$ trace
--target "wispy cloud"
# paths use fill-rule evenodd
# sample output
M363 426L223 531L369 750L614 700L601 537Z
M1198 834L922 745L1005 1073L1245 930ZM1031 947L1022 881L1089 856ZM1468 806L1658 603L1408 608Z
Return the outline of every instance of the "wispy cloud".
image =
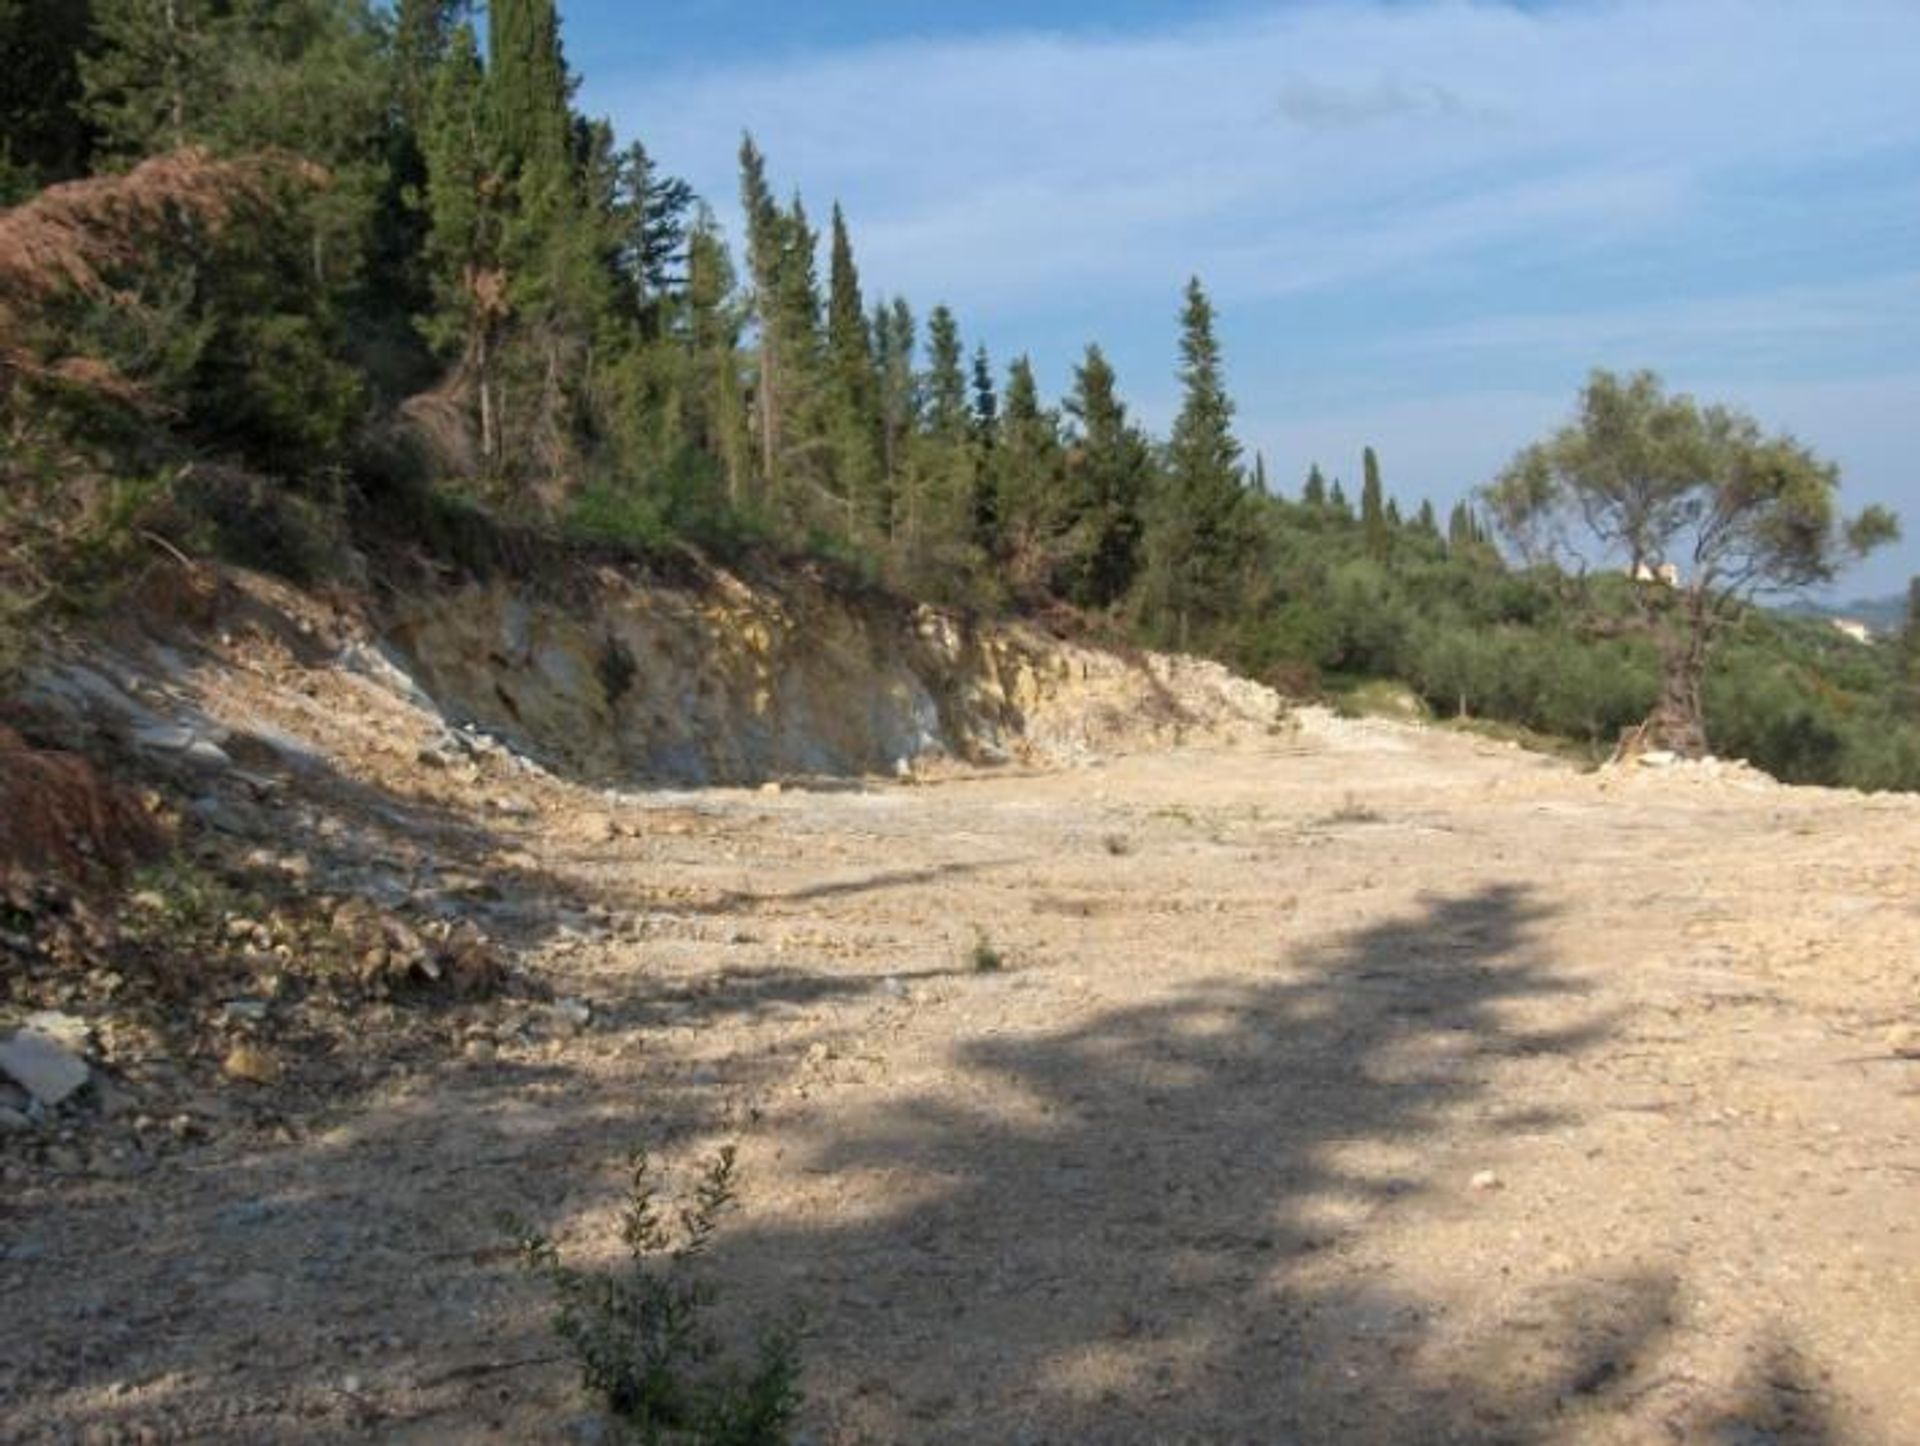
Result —
M1424 117L1471 117L1495 124L1508 116L1494 107L1475 104L1444 85L1382 76L1360 84L1338 84L1295 75L1280 82L1275 110L1280 117L1304 129L1348 129L1396 121L1416 122Z
M1778 170L1877 147L1920 144L1920 108L1912 105L1910 58L1920 46L1920 11L1905 0L1851 0L1844 8L1741 0L1615 0L1534 10L1442 0L1410 5L1317 4L1141 37L1017 34L984 40L881 46L772 65L739 67L602 92L667 158L720 198L732 197L731 139L754 128L778 169L814 196L837 195L866 218L870 266L905 288L956 284L951 249L928 247L962 216L971 263L958 282L989 306L1060 281L1162 284L1170 272L1223 270L1257 240L1277 248L1303 222L1318 231L1316 246L1402 269L1427 255L1513 236L1516 177L1562 176L1568 201L1598 173L1617 191L1640 187L1616 213L1623 225L1672 226L1679 204L1701 205L1705 179L1757 167ZM1547 204L1533 218L1549 232L1564 213ZM1322 269L1326 285L1349 279L1352 265ZM1088 256L1127 258L1086 276ZM1391 212L1391 245L1379 239L1382 211ZM1526 195L1545 196L1553 182L1534 180Z

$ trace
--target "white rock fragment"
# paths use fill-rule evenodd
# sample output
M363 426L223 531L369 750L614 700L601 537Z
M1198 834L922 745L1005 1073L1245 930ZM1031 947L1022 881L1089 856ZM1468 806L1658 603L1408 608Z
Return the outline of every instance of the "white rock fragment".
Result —
M88 1066L73 1053L52 1038L32 1030L22 1029L0 1047L0 1070L44 1105L51 1107L59 1104L85 1085L90 1077Z

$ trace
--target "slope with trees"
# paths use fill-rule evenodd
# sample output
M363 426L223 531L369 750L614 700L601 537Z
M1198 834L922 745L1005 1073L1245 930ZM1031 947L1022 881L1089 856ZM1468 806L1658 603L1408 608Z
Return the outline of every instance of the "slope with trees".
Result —
M1241 448L1213 301L1194 279L1179 311L1181 408L1163 441L1141 428L1097 344L1053 401L1023 355L1003 370L950 307L872 293L849 216L830 198L824 235L750 135L738 144L744 235L727 238L703 201L637 140L579 112L553 1L402 0L390 11L347 0L97 0L85 7L0 2L0 56L44 83L7 101L0 350L0 623L19 642L37 611L100 599L144 535L318 576L339 565L343 528L395 528L424 545L473 519L642 552L801 553L915 596L982 610L1014 607L1214 655L1303 690L1368 674L1403 679L1439 712L1505 720L1600 747L1659 706L1662 733L1695 748L1701 732L1791 776L1920 787L1912 688L1892 647L1845 652L1822 633L1748 606L1753 585L1817 581L1886 528L1875 511L1849 532L1833 513L1833 470L1739 415L1624 382L1594 392L1645 464L1621 470L1612 438L1583 425L1532 450L1488 495L1439 513L1390 494L1377 450L1362 453L1357 507L1317 463L1290 499ZM1541 552L1511 567L1492 538L1540 540L1596 500L1621 564L1669 559L1685 530L1700 559L1670 596Z

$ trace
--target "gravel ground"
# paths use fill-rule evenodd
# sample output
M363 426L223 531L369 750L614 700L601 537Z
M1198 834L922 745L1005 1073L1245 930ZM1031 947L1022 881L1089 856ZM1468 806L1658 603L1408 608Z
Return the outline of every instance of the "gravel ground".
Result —
M379 699L357 698L330 726L359 801L418 785L516 868L494 915L518 911L523 969L591 1010L583 1029L528 1001L503 1003L457 1047L413 1057L266 1129L234 1125L131 1174L8 1165L0 1201L0 1439L31 1441L558 1441L592 1438L586 1405L497 1224L503 1209L535 1219L582 1259L611 1258L624 1152L641 1144L678 1172L737 1141L743 1195L708 1264L736 1320L805 1309L805 1440L826 1443L1525 1442L1912 1443L1920 1424L1920 1061L1905 1055L1920 1006L1920 807L1688 768L1589 774L1471 737L1311 715L1284 736L1105 760L1071 770L958 773L913 784L619 795L412 765L413 742L383 745Z

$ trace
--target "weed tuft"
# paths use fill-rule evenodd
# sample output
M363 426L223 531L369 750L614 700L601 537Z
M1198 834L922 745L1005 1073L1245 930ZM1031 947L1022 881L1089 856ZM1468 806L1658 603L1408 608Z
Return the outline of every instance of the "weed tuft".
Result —
M1005 960L984 931L976 933L976 939L968 956L971 967L975 973L997 973L1005 969Z
M789 1322L761 1335L750 1366L725 1359L719 1340L705 1323L716 1298L714 1288L693 1269L714 1239L719 1218L736 1198L734 1147L728 1145L703 1170L688 1199L664 1202L644 1150L630 1156L628 1190L619 1230L629 1258L625 1270L609 1274L567 1265L550 1237L518 1219L504 1222L519 1245L523 1265L546 1281L555 1296L554 1329L580 1370L582 1382L613 1419L625 1440L659 1446L775 1446L786 1441L800 1403L797 1327Z

